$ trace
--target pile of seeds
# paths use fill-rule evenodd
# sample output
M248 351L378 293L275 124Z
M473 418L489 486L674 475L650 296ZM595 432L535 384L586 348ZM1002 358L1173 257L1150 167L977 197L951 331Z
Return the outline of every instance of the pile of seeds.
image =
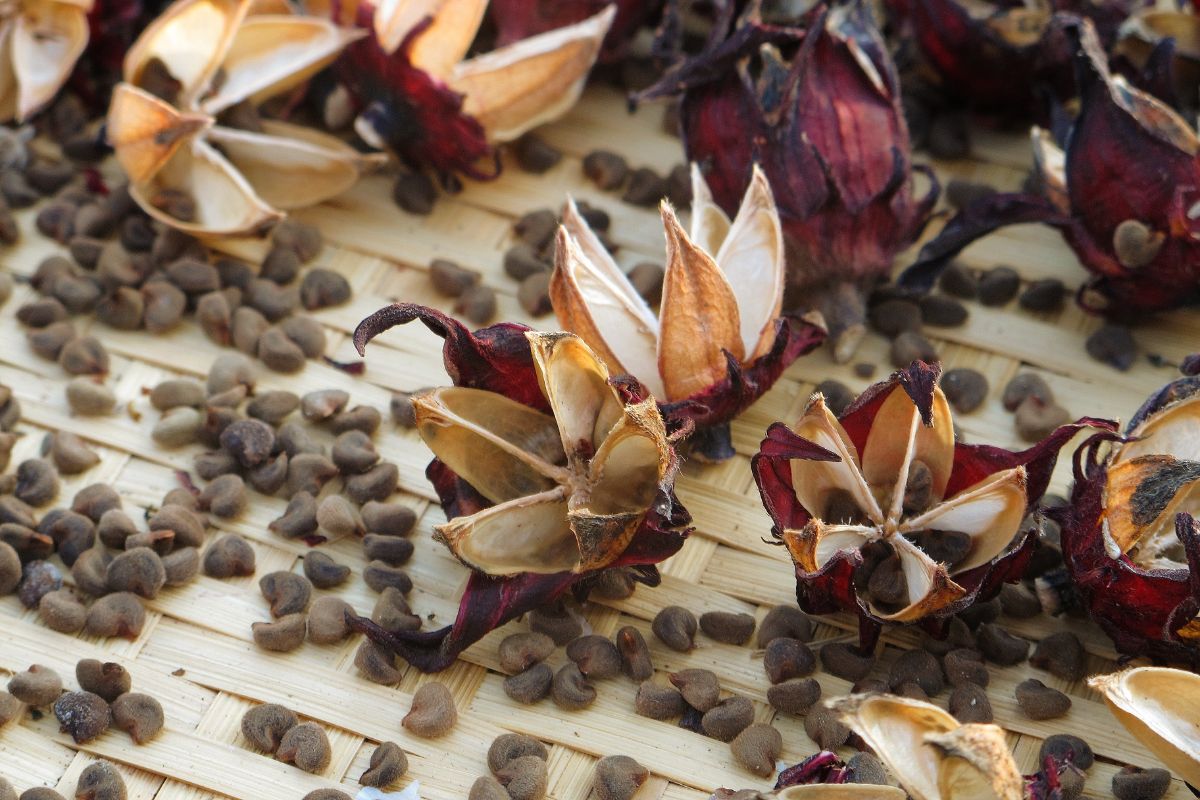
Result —
M81 772L73 797L77 800L123 800L128 796L124 780L112 763L101 760L91 764ZM60 793L47 787L34 787L23 792L19 798L15 790L4 777L0 775L0 800L66 800Z
M280 704L264 704L252 708L244 714L241 724L242 735L254 748L273 755L280 761L291 764L308 773L321 773L329 766L332 756L332 749L323 728L313 722L301 722L295 713Z

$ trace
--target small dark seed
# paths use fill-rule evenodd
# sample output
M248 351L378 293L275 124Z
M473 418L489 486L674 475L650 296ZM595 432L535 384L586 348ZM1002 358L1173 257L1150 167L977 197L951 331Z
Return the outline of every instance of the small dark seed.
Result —
M983 273L980 278L978 288L978 294L981 304L989 306L997 306L1006 304L1015 297L1020 287L1020 278L1017 272L1009 266L998 266Z
M314 601L309 611L307 633L309 640L318 645L334 644L343 641L350 633L345 615L354 613L353 608L345 601L338 597L326 595Z
M1061 280L1054 278L1032 281L1019 298L1019 305L1026 310L1036 312L1051 312L1060 310L1064 303L1066 288Z
M681 693L688 705L701 712L706 712L719 702L720 685L716 674L707 669L691 668L668 674L669 680Z
M974 273L958 262L952 262L943 272L939 280L939 285L942 291L950 295L964 299L973 299L978 295L979 281Z
M551 696L555 704L560 708L571 711L580 710L589 706L595 701L597 694L595 689L587 680L576 664L568 663L560 668L553 677L551 688Z
M61 732L71 735L75 742L79 744L88 742L98 737L108 729L111 719L109 705L100 697L90 692L81 691L63 694L54 704L55 715L59 722Z
M170 553L162 557L162 562L166 575L166 586L181 586L190 583L200 571L201 564L199 550L194 547L177 547Z
M144 694L129 692L120 696L113 701L111 709L113 726L129 734L136 744L143 744L153 738L164 726L164 713L161 705L154 697Z
M301 282L300 293L301 304L309 311L343 304L350 299L352 292L349 282L341 274L325 269L317 268L309 271Z
M403 569L391 566L381 561L371 561L363 571L363 580L372 591L381 592L388 588L394 588L405 594L411 592L413 584L411 579Z
M26 563L23 568L21 581L17 590L18 598L25 607L31 609L37 608L44 597L50 593L60 590L63 584L62 572L52 563L42 560L34 560Z
M1002 402L1005 409L1011 412L1016 410L1027 398L1033 396L1045 403L1052 403L1054 399L1053 393L1049 386L1042 377L1034 373L1020 373L1008 382L1003 390Z
M628 184L622 196L624 202L643 207L651 207L657 205L662 198L668 195L669 189L667 180L648 167L642 167L636 169L631 173Z
M614 191L623 185L629 174L629 168L625 159L617 153L604 150L594 150L585 155L582 164L584 175L600 189L606 191Z
M549 636L558 645L563 646L582 635L582 625L578 617L565 607L561 606L544 606L533 610L528 616L528 622L531 630Z
M506 673L515 674L523 671L535 664L543 661L555 650L555 643L550 637L542 633L528 632L509 635L502 640L498 648L499 667Z
M294 712L281 705L275 704L263 704L246 711L241 722L241 733L251 745L264 752L273 753L277 751L284 736L289 730L299 724L299 720Z
M535 133L527 133L511 145L518 163L523 170L536 174L544 173L559 163L562 157L562 153Z
M911 682L916 683L930 698L940 694L944 687L942 672L935 657L924 650L911 650L903 653L893 664L889 673L889 683L893 689L904 683Z
M980 685L969 682L963 682L956 686L950 696L948 703L948 710L958 721L964 724L973 723L991 723L994 717L991 705L986 690Z
M99 416L111 413L116 404L116 399L112 391L105 386L97 383L92 379L84 377L77 377L68 382L66 389L66 397L68 404L73 412L82 416Z
M898 335L892 342L890 350L890 356L893 366L900 368L906 368L914 361L922 361L928 363L939 362L940 358L934 345L927 339L919 333L912 331L907 331Z
M804 727L807 735L823 750L835 750L843 745L849 737L850 730L839 720L834 712L822 706L818 706L805 717Z
M1087 338L1085 345L1086 351L1093 359L1121 371L1128 371L1136 361L1138 353L1138 347L1127 327L1111 323L1107 323L1099 328Z
M226 534L214 542L204 554L203 568L206 575L218 579L253 575L255 570L256 557L253 549L245 539L236 534Z
M1081 680L1087 673L1086 655L1082 643L1074 633L1067 631L1063 631L1047 636L1038 643L1029 659L1032 666L1049 671L1053 675L1064 680L1073 681Z
M465 268L452 261L444 259L435 259L430 263L429 272L431 282L436 292L445 297L457 297L470 288L480 283L481 277L478 271Z
M662 266L653 262L640 262L629 270L628 279L640 296L650 305L657 306L661 301L663 281L665 273Z
M603 680L619 674L621 666L621 656L614 643L604 636L593 634L578 638L567 645L566 652L567 657L574 662L585 677L591 680Z
M397 668L394 654L368 640L362 643L356 652L354 663L360 674L368 680L381 685L395 685L400 681L402 674Z
M487 759L489 769L493 772L497 772L515 759L526 756L534 756L544 761L548 761L549 753L545 745L536 739L526 735L513 733L499 735L488 748Z
M382 742L371 755L368 769L359 777L359 785L366 786L384 788L393 784L407 772L409 766L407 756L401 748L395 742Z
M671 649L680 652L690 651L694 646L694 638L698 628L698 621L692 612L680 606L668 606L657 613L652 622L652 630L658 639Z
M33 507L39 507L48 503L58 495L60 484L57 472L51 463L43 459L27 459L17 467L17 480L14 493L17 498Z
M821 686L814 678L794 678L779 683L770 687L767 692L767 698L770 705L774 708L782 712L800 715L806 714L816 703L820 699L822 692Z
M332 756L331 746L323 729L314 722L302 722L290 728L283 736L275 753L277 759L286 763L291 763L298 768L308 773L319 773L324 771L329 764Z
M548 778L546 761L536 756L522 756L514 759L496 773L496 778L507 791L507 795L514 800L539 800L545 796Z
M340 564L327 554L319 551L310 551L304 556L303 565L305 575L316 588L323 589L333 588L345 582L350 574L350 567Z
M471 787L468 796L468 800L510 800L510 796L506 788L497 781L495 777L488 775L477 778Z
M701 724L706 735L724 742L730 742L754 721L754 707L750 700L744 697L735 695L725 699L704 713Z
M986 377L978 371L970 368L955 368L945 372L941 378L940 385L946 397L957 413L969 413L978 408L986 399L989 389L989 384Z
M19 701L35 708L48 706L57 700L63 691L63 682L58 673L46 666L34 664L25 671L14 674L7 686L8 692Z
M1086 741L1076 736L1068 734L1055 734L1045 738L1038 754L1038 764L1044 764L1047 758L1051 758L1058 764L1071 764L1080 769L1087 771L1093 764L1095 759L1093 751Z
M631 757L622 755L601 758L596 764L592 786L596 800L631 800L638 792L640 788L648 779L650 774L648 770Z
M251 625L252 636L257 646L263 649L276 652L289 652L294 650L302 644L305 638L307 625L306 615L302 613L295 613L278 618L271 622L256 622Z
M1126 766L1114 774L1111 785L1113 796L1119 800L1158 800L1165 795L1171 784L1171 775L1167 770L1160 768L1143 769L1136 767Z
M503 682L503 688L506 695L515 701L524 704L530 704L538 701L549 695L554 677L554 671L545 663L537 663L522 672L506 677Z
M269 523L268 529L286 538L296 538L309 535L317 530L317 521L316 517L317 505L311 493L304 491L299 491L294 494L288 504L283 515Z
M980 653L972 649L960 648L949 651L943 658L943 668L948 682L953 686L957 686L967 683L972 683L985 688L990 680L990 675L983 661Z
M776 684L793 678L809 676L816 669L816 659L808 646L800 641L785 637L778 637L768 643L764 656L764 669L770 682Z
M1042 612L1041 604L1036 594L1023 584L1004 584L999 595L1002 611L1005 615L1017 619L1026 619L1035 617Z
M906 331L919 331L922 323L921 311L918 305L912 301L898 298L891 298L878 303L872 306L869 313L869 321L873 328L885 336L892 338Z
M75 792L75 800L127 800L127 791L123 778L112 765L105 761L99 761L91 764L83 770L78 780Z
M306 611L312 594L312 585L306 577L288 571L276 571L264 575L259 582L260 591L269 604L272 616L277 618Z
M873 656L864 656L856 648L849 644L840 642L835 642L824 645L819 652L822 668L831 674L852 682L865 678L872 668L875 660Z
M113 703L117 698L131 689L132 679L128 672L119 664L112 662L102 662L96 659L83 659L76 664L76 679L82 689L93 693L101 697L108 703Z
M1071 421L1071 413L1056 403L1045 403L1033 395L1024 400L1015 412L1014 423L1018 434L1024 441L1034 443L1044 439L1060 426Z
M1071 705L1071 700L1069 696L1055 689L1045 686L1041 681L1034 679L1026 679L1017 685L1015 693L1018 704L1027 717L1036 720L1043 720L1061 717L1067 713Z
M714 611L702 614L699 619L700 629L711 638L729 644L742 645L749 641L755 630L755 620L752 615L743 613Z
M665 720L682 715L687 708L687 704L679 690L672 687L664 686L647 680L639 685L635 700L635 711L639 715L658 720Z
M731 744L731 750L737 762L747 770L760 777L767 778L775 773L777 760L782 752L782 737L778 730L765 723L756 723L743 730Z
M455 724L458 716L453 696L448 688L440 682L433 681L424 684L414 693L411 708L400 723L404 728L423 738L435 738L447 734Z
M940 327L956 327L964 324L970 315L967 308L957 300L943 295L928 295L921 298L919 303L924 324Z
M789 637L804 642L811 642L813 635L813 624L810 618L795 606L785 605L778 605L768 611L758 629L757 646L764 649L773 639L781 637Z
M87 609L68 588L50 592L43 596L38 606L39 619L50 629L63 633L75 634L82 630L86 621Z
M1014 636L1004 629L994 624L986 623L981 625L977 637L978 648L986 659L1001 666L1010 666L1020 663L1026 659L1029 643L1025 640Z
M627 677L636 682L646 681L654 672L649 649L640 631L632 626L625 626L618 631L615 638L616 645L621 659L621 670Z
M465 290L457 299L454 305L454 311L464 317L470 322L477 325L482 325L491 321L496 312L497 300L495 291L488 286L478 285Z

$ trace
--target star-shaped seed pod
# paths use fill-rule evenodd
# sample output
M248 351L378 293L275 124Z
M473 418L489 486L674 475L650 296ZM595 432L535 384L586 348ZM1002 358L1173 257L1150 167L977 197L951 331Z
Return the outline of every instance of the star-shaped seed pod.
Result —
M432 168L446 177L459 172L473 178L495 177L476 163L494 155L494 145L510 141L537 126L561 116L575 104L616 13L611 5L584 20L517 41L471 58L466 57L487 10L487 0L389 2L310 0L309 9L371 32L370 36L350 46L337 65L338 75L362 108L354 129L373 146L391 151L414 168Z
M0 5L0 122L23 121L50 101L66 81L89 41L88 15L93 6L93 0L20 0Z
M427 471L449 520L434 533L472 572L454 625L433 632L389 633L360 618L352 624L423 671L444 670L466 646L509 619L552 601L570 589L585 595L593 578L609 568L632 567L641 582L656 584L659 575L653 565L679 550L688 532L689 517L672 494L678 459L654 401L611 382L607 367L579 337L568 333L538 333L516 324L500 324L472 333L434 309L400 303L377 312L360 323L354 339L361 352L371 338L396 325L418 320L445 340L444 358L455 385L414 398L417 431L436 456Z
M558 234L550 294L554 310L564 328L581 336L616 371L628 373L643 384L662 405L664 416L694 421L705 445L692 452L711 461L731 457L727 423L767 391L790 363L822 342L824 331L817 323L780 316L786 271L783 238L778 212L765 174L755 165L749 186L732 223L715 202L698 168L692 165L693 204L690 236L666 202L660 207L666 238L666 261L660 310L657 315L638 293L569 199Z
M1200 745L1195 734L1200 718L1200 676L1183 670L1159 667L1140 667L1090 678L1087 685L1101 693L1114 717L1174 773L1192 787L1200 785Z
M956 443L950 407L937 384L941 367L918 361L867 389L838 419L830 412L820 394L814 395L794 429L775 422L751 463L763 502L774 523L773 533L787 548L796 568L798 602L812 614L852 609L859 614L862 647L872 649L882 624L923 622L935 635L943 632L945 618L997 593L1002 583L1020 578L1038 536L1034 527L1022 533L1022 522L1046 489L1059 450L1081 429L1092 425L1111 429L1111 423L1086 419L1061 427L1032 448L1016 453L994 447Z
M335 137L290 123L258 117L255 109L264 100L296 87L334 58L362 33L340 28L328 20L285 13L254 13L254 0L179 0L148 26L125 56L124 81L114 91L107 122L108 139L130 180L131 195L151 217L192 234L214 236L256 233L283 217L284 211L318 203L349 188L372 162Z
M1054 512L1062 528L1061 541L1064 563L1077 596L1123 654L1200 667L1200 524L1195 517L1200 513L1200 376L1176 379L1150 397L1130 420L1124 437L1099 433L1076 453L1076 477L1069 506Z

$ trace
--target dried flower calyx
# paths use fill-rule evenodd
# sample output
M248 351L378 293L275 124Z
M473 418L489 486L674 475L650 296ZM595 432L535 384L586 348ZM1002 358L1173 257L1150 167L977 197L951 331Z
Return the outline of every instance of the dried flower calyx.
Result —
M1110 424L1087 419L1059 428L1039 444L1021 453L955 442L950 407L936 383L940 368L918 362L869 388L837 419L816 394L793 430L780 423L772 425L751 465L765 506L773 518L775 535L786 545L795 565L798 602L809 613L857 610L864 647L871 648L883 622L923 622L940 634L943 620L977 601L992 598L1002 583L1020 577L1037 537L1032 529L1021 536L1021 522L1045 490L1059 450L1081 427Z
M661 310L657 316L625 276L570 200L559 231L550 295L559 322L587 342L615 372L626 372L641 382L662 404L664 415L691 420L701 427L724 425L770 388L788 364L820 343L824 331L815 324L780 316L785 278L784 243L777 209L765 174L755 166L747 192L732 223L714 200L697 166L692 167L692 220L690 234L682 228L669 204L661 206L667 249ZM731 457L726 435L724 451L712 455Z
M473 334L438 311L401 303L378 312L361 323L354 337L359 348L387 328L417 319L445 339L444 358L456 385L414 397L417 429L437 457L427 470L449 519L434 535L473 571L454 626L437 631L389 633L361 619L354 626L425 671L447 667L462 649L508 619L549 602L571 588L586 593L587 579L610 567L635 567L642 582L658 580L653 564L677 551L685 539L689 518L671 494L677 460L654 402L611 385L607 369L581 339L568 333L541 334L510 323L493 326Z
M222 235L253 233L283 217L283 210L315 204L348 189L370 161L333 136L285 122L257 117L256 108L261 101L295 87L333 59L361 34L338 27L328 20L282 13L256 13L252 0L179 0L147 27L125 56L124 82L115 89L107 120L108 138L130 180L130 194L149 215L169 225L197 234ZM254 130L226 123L235 115Z
M510 140L565 113L575 102L612 21L614 12L611 6L582 21L525 39L464 60L486 12L486 0L449 3L430 0L408 3L358 2L309 2L315 11L327 6L337 20L369 29L372 35L350 46L338 64L339 76L363 108L355 124L356 131L371 145L392 151L410 164L430 167L444 174L460 172L473 177L486 177L475 162L493 154L492 145Z

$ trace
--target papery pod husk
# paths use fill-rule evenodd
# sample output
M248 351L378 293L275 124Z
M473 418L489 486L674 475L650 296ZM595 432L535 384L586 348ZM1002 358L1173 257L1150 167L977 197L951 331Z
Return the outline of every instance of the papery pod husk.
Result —
M350 626L424 672L437 672L451 665L462 651L496 627L572 592L579 599L585 599L600 570L546 574L522 573L507 577L491 577L472 569L454 623L434 631L388 632L365 617L347 615ZM443 361L454 385L495 392L546 414L551 410L540 389L524 324L502 323L471 332L459 322L434 309L414 304L396 303L368 317L356 328L354 340L361 353L369 339L392 327L418 321L443 340ZM661 580L655 564L678 552L690 531L691 517L673 494L673 466L651 507L623 553L605 568L629 567L634 580L653 587ZM472 514L493 504L435 457L426 470L447 519ZM627 405L645 399L620 385Z
M1119 722L1177 776L1192 786L1200 786L1200 741L1195 733L1200 719L1200 677L1191 672L1159 667L1140 667L1111 674L1095 676L1088 680L1089 686L1102 694L1110 710Z
M1188 513L1177 515L1174 527L1187 559L1187 568L1142 568L1124 553L1115 554L1108 545L1105 527L1105 497L1112 448L1126 440L1110 433L1093 436L1074 453L1074 485L1069 505L1048 512L1060 523L1063 559L1074 589L1096 623L1108 634L1119 652L1132 657L1148 657L1158 662L1185 664L1200 670L1200 639L1192 622L1200 611L1200 523ZM1128 422L1127 435L1160 412L1200 394L1200 377L1186 377L1173 381L1150 397Z
M955 440L953 466L944 496L948 498L998 472L1018 467L1025 467L1027 512L1032 511L1048 486L1060 450L1080 431L1091 427L1111 431L1113 423L1095 418L1084 418L1060 427L1040 442L1023 451L1013 452L996 446L967 444ZM836 455L796 435L787 424L777 422L771 425L750 465L763 503L772 520L772 534L782 542L785 530L802 530L813 518L800 503L793 487L790 459L837 460ZM797 602L807 613L822 614L853 610L860 622L860 646L865 652L873 649L883 626L890 623L873 614L865 600L859 597L852 582L853 571L863 560L858 550L841 550L818 570L810 573L796 563ZM965 591L960 598L922 619L919 624L934 636L945 636L949 618L975 604L995 597L1004 583L1020 580L1038 542L1037 531L1032 528L1018 535L1008 550L989 563L954 575L953 581ZM908 394L925 420L931 419L931 408L939 369L919 361L868 388L837 418L859 453L863 451L874 419L886 399L897 386Z
M664 0L574 0L567 2L560 0L492 0L489 4L489 16L496 33L495 45L499 47L582 20L597 13L612 2L616 7L616 16L603 44L599 64L617 61L624 57L630 41L642 26L658 17Z
M1187 214L1195 200L1189 187L1200 185L1200 145L1188 124L1159 101L1112 79L1093 27L1086 21L1068 20L1060 28L1074 47L1080 107L1061 153L1048 132L1034 130L1035 162L1042 178L1043 194L1003 193L975 201L950 220L936 238L923 247L915 263L900 276L901 286L927 292L943 269L969 244L1003 226L1038 222L1058 228L1084 267L1095 276L1079 297L1085 307L1116 319L1135 319L1152 312L1188 304L1200 296L1200 227ZM1131 261L1132 254L1122 254L1113 242L1119 226L1130 221L1144 225L1159 243Z

